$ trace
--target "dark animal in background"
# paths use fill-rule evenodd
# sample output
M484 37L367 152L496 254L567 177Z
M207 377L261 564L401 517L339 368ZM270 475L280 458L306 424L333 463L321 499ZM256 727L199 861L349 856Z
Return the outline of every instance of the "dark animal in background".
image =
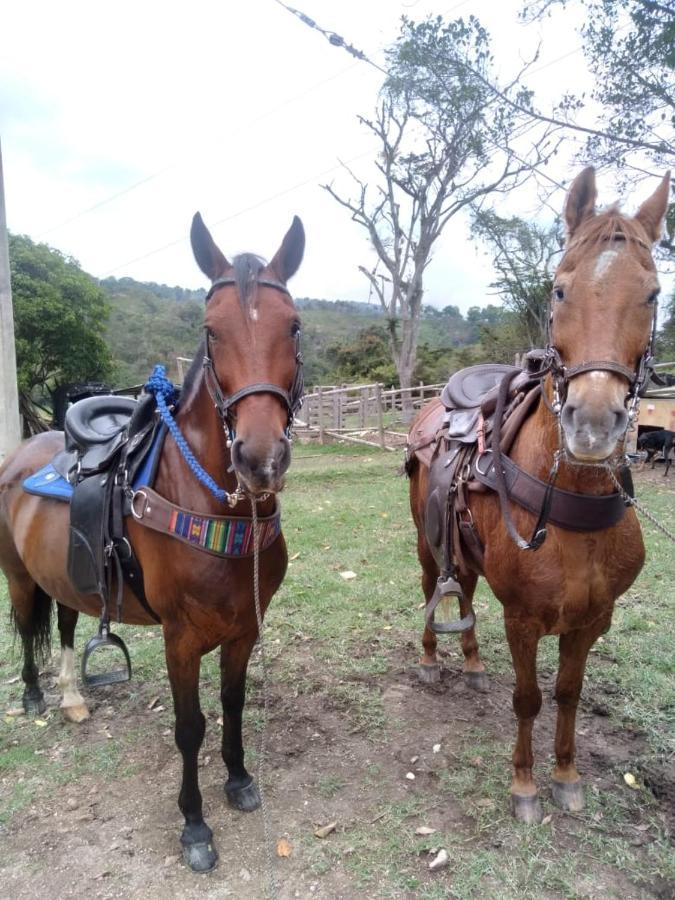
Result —
M671 463L671 453L675 447L675 432L668 430L662 429L647 432L639 436L637 442L638 449L647 452L647 456L645 463L651 461L651 468L653 469L655 465L656 454L660 451L663 455L665 462L664 477L667 476Z

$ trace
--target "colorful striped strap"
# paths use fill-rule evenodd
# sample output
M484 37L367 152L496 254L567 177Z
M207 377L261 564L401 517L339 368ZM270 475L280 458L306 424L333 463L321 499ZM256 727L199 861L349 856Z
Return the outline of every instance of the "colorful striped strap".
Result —
M253 526L251 517L219 516L205 516L174 505L147 486L134 492L131 502L131 514L140 524L175 538L207 553L226 558L248 557L253 555ZM281 515L278 506L272 516L258 518L260 550L264 551L275 541L281 531Z

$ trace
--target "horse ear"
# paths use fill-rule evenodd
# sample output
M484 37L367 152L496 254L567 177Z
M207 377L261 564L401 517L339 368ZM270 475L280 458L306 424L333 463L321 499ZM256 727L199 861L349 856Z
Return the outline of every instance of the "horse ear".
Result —
M209 231L205 225L199 212L196 212L193 218L190 235L191 243L196 262L202 271L211 281L215 281L226 269L230 268L230 264L215 243Z
M574 180L569 190L565 204L564 214L568 232L568 237L572 236L582 222L595 214L595 205L597 194L595 179L595 171L593 167L586 167Z
M634 218L643 226L649 238L653 242L657 241L661 236L665 217L667 212L670 192L670 171L668 171L663 178L658 188L640 207Z
M279 249L270 263L270 267L274 270L281 281L286 282L293 276L299 267L303 257L305 245L305 232L300 217L294 216L292 224L285 236Z

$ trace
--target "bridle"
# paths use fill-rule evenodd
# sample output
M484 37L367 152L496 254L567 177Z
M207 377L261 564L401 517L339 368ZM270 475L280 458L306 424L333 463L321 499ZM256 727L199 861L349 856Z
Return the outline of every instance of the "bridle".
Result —
M290 439L294 419L301 406L304 392L303 358L300 348L300 331L296 336L295 356L296 368L291 387L288 391L275 384L267 382L259 382L248 385L229 395L223 391L216 374L213 360L210 353L208 328L205 327L205 350L203 360L203 368L206 386L225 427L229 442L234 442L236 435L232 408L244 397L254 394L272 394L281 400L287 411L286 436ZM205 305L215 292L222 287L237 285L237 281L233 276L219 278L213 282L205 299ZM292 297L283 282L264 278L257 278L254 283L259 286L270 287Z
M553 313L552 300L549 300L549 313L547 319L547 344L542 369L551 373L553 382L553 404L548 403L545 393L541 392L551 411L559 417L566 399L569 382L576 377L587 372L605 371L620 375L629 383L626 398L629 402L626 432L633 423L638 414L639 399L645 394L654 367L653 363L658 311L658 305L656 300L653 305L651 333L647 346L634 369L612 360L592 360L570 367L565 366L552 338L552 327ZM606 241L626 240L626 236L621 232L615 232L605 237ZM632 240L651 253L650 245L633 236ZM580 241L571 244L566 253L578 245Z
M500 445L501 422L512 377L506 376L500 386L494 418L495 425L492 435L492 453L496 482L496 487L505 524L512 539L522 549L536 550L543 544L547 534L546 526L550 511L554 489L561 461L565 458L566 464L584 467L592 464L577 461L567 452L563 432L561 416L570 381L582 374L595 371L605 371L620 375L629 383L625 402L628 402L626 425L621 441L625 443L626 434L636 421L638 416L640 398L644 395L653 370L653 358L658 308L655 300L652 316L651 334L647 346L634 369L612 360L592 360L570 367L565 365L552 337L552 321L553 317L552 300L549 300L549 313L547 319L547 343L545 351L539 358L539 366L533 376L540 381L540 391L543 402L556 419L558 435L558 447L554 453L538 518L530 540L523 538L518 531L511 516ZM548 399L543 379L550 374L553 386L553 402ZM616 231L605 240L626 240L626 235ZM620 473L626 471L626 461L624 456L618 466ZM601 466L608 470L616 482L616 478L607 462ZM641 246L651 252L651 248L644 242L634 238ZM579 241L568 248L568 253Z

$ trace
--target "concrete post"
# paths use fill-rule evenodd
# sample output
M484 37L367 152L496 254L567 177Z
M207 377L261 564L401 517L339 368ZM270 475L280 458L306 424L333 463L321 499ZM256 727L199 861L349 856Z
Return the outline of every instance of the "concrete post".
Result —
M13 315L6 221L1 146L0 149L0 463L19 444L21 437L20 417L19 413Z

